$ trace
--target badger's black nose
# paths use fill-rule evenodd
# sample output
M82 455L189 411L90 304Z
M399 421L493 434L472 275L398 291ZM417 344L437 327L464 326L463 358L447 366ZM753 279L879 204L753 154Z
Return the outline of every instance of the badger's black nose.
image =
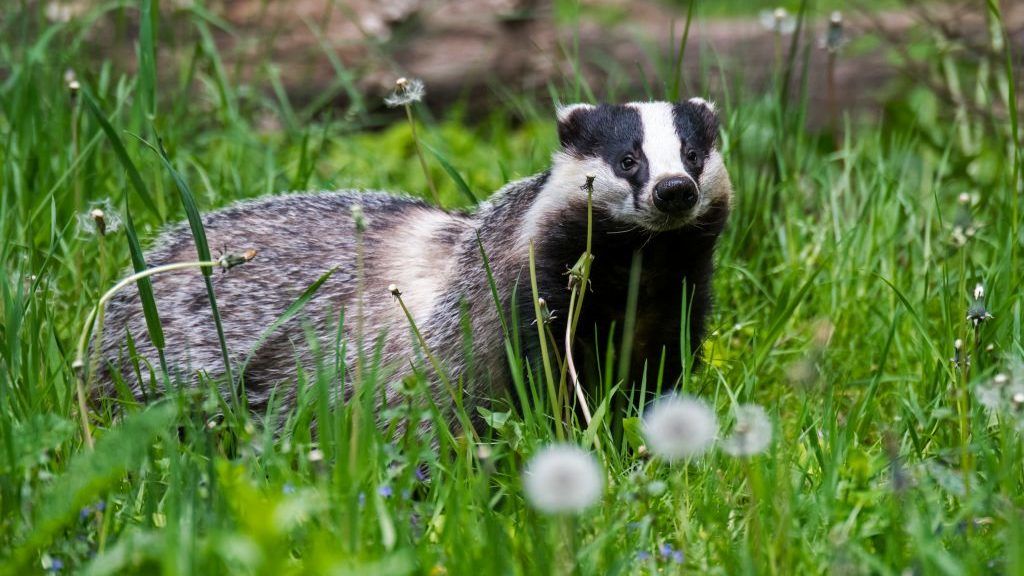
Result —
M653 193L654 204L659 210L671 214L678 214L691 209L696 205L698 198L698 191L695 183L691 178L674 176L662 180L655 185Z

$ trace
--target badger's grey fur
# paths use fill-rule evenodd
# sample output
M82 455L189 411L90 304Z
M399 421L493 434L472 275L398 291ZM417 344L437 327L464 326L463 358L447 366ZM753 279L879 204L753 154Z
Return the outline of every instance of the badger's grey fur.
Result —
M453 381L462 385L468 406L507 391L510 378L501 325L480 252L486 252L506 318L511 307L518 307L527 358L537 359L527 252L534 245L540 294L554 313L554 332L564 333L568 304L567 271L584 251L586 234L586 177L593 174L593 273L578 341L593 342L592 328L603 335L624 317L629 270L636 252L642 254L642 272L634 347L635 367L648 358L655 366L664 351L669 378L678 373L683 363L679 342L683 289L690 296L690 349L698 351L709 307L713 249L730 209L731 185L717 147L717 116L712 105L697 98L687 102L563 107L558 112L559 147L549 171L508 184L472 214L447 212L409 197L356 191L281 196L241 203L203 217L210 247L259 251L255 260L212 278L233 366L252 356L243 373L247 396L254 409L265 405L273 389L286 405L293 401L298 366L311 375L318 365L331 366L339 319L343 316L349 366L354 364L359 310L367 353L382 342L382 366L389 367L392 380L409 371L410 361L425 367L406 318L387 287L396 285L421 332ZM166 359L173 375L190 381L199 372L215 378L223 373L223 363L204 284L197 270L155 276L153 287L166 339ZM101 347L101 393L112 394L111 370L117 370L140 397L143 389L126 357L126 331L132 334L147 384L149 367L159 366L156 353L148 337L137 291L128 288L108 305ZM146 259L153 266L197 258L189 228L179 225L160 236ZM337 270L301 311L255 350L258 337L308 287L333 267ZM359 305L355 206L360 206L367 222L360 243L363 252L362 301ZM472 355L465 355L464 322L472 326ZM315 334L319 346L309 346L309 333ZM326 359L318 364L315 347Z

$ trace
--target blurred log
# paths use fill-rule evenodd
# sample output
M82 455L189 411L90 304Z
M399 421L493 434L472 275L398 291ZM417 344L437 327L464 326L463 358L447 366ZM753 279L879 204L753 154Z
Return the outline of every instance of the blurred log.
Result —
M420 77L427 85L427 105L439 110L462 98L472 113L483 113L500 101L494 93L532 96L540 102L548 101L548 86L572 86L575 73L573 53L578 50L580 74L597 95L610 94L619 99L642 97L648 85L656 98L663 95L662 87L670 82L672 56L685 25L686 11L655 0L591 0L580 8L579 26L559 24L552 0L295 0L291 1L215 0L204 8L227 25L211 27L215 42L233 82L248 83L269 91L269 75L277 75L295 106L319 103L334 107L351 105L353 98L365 97L367 107L375 110L400 76ZM778 35L756 19L705 19L693 22L683 62L685 95L719 96L724 84L755 93L768 89L782 53L788 52L791 37ZM911 1L912 9L888 13L846 15L846 33L852 37L869 31L895 43L922 23L955 28L945 31L966 39L987 37L984 5L962 3L925 9ZM876 114L887 82L907 71L895 65L882 49L841 53L835 62L834 89L840 109ZM826 17L817 17L804 32L799 61L806 55L810 125L820 126L828 116L826 69L829 54L818 45L828 25ZM189 57L195 32L188 0L164 0L161 4L161 60ZM134 66L135 51L131 37L110 42L112 23L99 22L90 35L99 55L112 56L128 69ZM1024 2L1003 2L1010 36L1019 55L1024 27ZM49 2L44 12L81 14L91 0ZM794 94L799 95L799 78L793 78Z

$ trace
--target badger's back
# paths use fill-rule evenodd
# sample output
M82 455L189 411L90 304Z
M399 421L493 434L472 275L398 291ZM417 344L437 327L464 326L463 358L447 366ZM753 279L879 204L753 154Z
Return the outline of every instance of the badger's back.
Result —
M434 208L412 198L360 191L279 196L235 205L202 217L212 252L257 250L256 259L226 272L214 271L213 284L232 363L238 369L245 363L244 381L251 404L262 405L275 385L294 379L300 366L309 372L318 366L315 349L322 355L324 366L333 366L339 321L344 313L343 335L351 342L360 326L365 347L371 347L380 334L386 334L385 360L403 355L409 348L408 323L386 288L391 282L407 287L409 307L418 321L427 317L451 270L453 248L460 234L469 227L469 219ZM165 356L173 378L191 383L199 372L215 378L224 374L224 365L206 288L199 270L191 269L153 276L153 290L166 341ZM142 396L151 371L159 370L158 354L149 339L137 290L130 286L107 306L101 349L100 393L112 394L112 371L118 370L136 396ZM195 246L187 225L179 225L161 234L146 257L149 266L197 260ZM332 269L333 273L304 306L301 313L260 342L260 337L304 291ZM140 384L125 345L128 331L134 339L142 377ZM352 211L358 204L366 227L358 234ZM279 391L287 402L295 387L287 385ZM315 334L317 342L312 346L308 334Z

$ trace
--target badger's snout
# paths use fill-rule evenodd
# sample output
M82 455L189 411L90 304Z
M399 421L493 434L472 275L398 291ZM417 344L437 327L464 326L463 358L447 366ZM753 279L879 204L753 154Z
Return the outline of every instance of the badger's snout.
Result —
M660 181L653 188L653 202L658 209L670 215L678 215L691 209L698 203L699 191L693 179L685 176L671 176Z

